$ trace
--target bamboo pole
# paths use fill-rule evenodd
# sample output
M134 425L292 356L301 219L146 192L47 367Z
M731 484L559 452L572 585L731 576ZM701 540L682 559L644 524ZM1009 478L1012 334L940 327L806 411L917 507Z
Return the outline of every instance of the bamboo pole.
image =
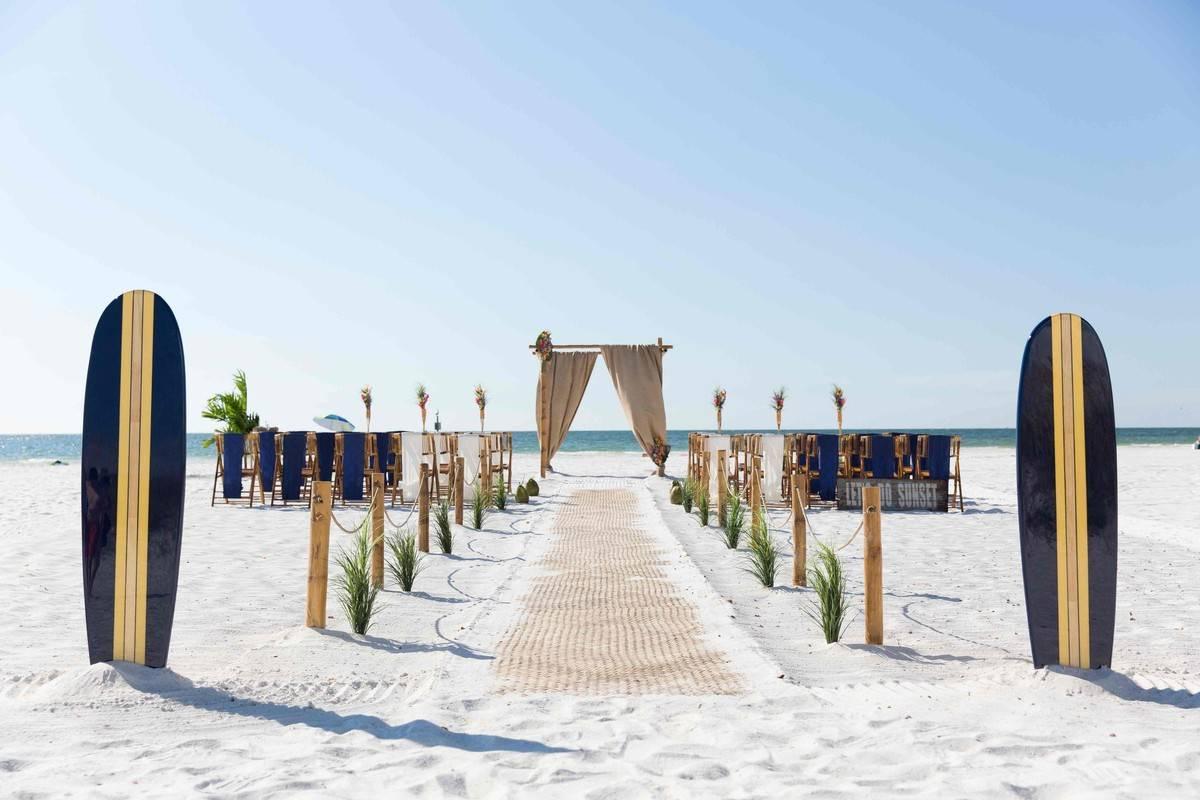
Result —
M883 573L881 535L881 491L879 487L863 487L864 539L864 574L866 618L866 644L883 645Z
M802 505L801 488L798 484L797 480L793 479L792 484L791 510L792 516L793 563L792 586L807 586L806 573L806 524Z
M455 472L455 523L459 525L463 525L464 511L464 482L465 462L462 456L456 457Z
M372 521L372 585L376 587L382 587L384 578L384 494L385 476L381 473L371 473L372 493L372 505L371 509Z
M727 486L726 483L726 450L718 450L717 455L717 500L718 522L719 527L724 527L726 523Z
M331 483L327 481L313 481L310 514L310 540L306 611L306 627L324 628L326 620L326 601L327 597L330 518L332 499Z
M550 375L549 360L541 361L541 378L539 382L539 416L541 421L539 433L540 461L540 478L545 479L549 462L548 453L548 445L550 422L549 400L550 390Z
M430 505L429 488L430 478L428 465L422 462L420 470L420 482L418 498L418 545L420 552L429 553L429 509Z

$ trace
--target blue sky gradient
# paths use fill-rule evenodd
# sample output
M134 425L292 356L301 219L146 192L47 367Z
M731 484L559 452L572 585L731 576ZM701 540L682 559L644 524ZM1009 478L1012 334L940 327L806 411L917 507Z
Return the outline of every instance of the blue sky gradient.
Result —
M313 415L334 411L361 421L358 386L375 384L377 428L415 427L414 383L424 380L449 427L474 426L473 385L489 386L494 427L532 429L536 363L525 348L544 327L559 341L647 342L661 335L678 347L666 357L668 423L674 428L711 426L710 391L717 382L729 389L728 426L768 427L770 390L789 387L788 425L831 426L830 383L846 386L848 426L1011 426L1021 352L1029 330L1051 311L1074 310L1092 321L1109 350L1119 425L1188 425L1200 420L1200 12L1194 3L1031 3L661 4L72 4L0 2L0 261L6 302L0 321L0 365L13 382L0 396L0 431L78 431L90 334L103 305L126 288L154 288L172 304L186 336L190 429L204 430L200 405L239 366L249 372L253 405L271 425L305 428ZM576 427L625 427L606 373L599 364Z

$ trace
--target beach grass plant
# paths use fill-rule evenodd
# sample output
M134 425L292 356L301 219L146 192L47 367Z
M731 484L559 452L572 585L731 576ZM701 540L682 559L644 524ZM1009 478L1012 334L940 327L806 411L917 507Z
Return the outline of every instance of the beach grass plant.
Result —
M777 545L769 530L762 507L755 509L748 545L749 550L747 554L748 562L747 570L766 588L774 587L779 567L780 555Z
M707 491L701 490L696 500L696 508L699 522L703 526L708 526L710 521L711 512L710 499Z
M507 486L502 476L501 479L493 484L492 497L494 507L498 510L502 511L506 508L508 496Z
M418 549L415 533L398 530L387 540L389 555L387 566L393 578L403 591L410 592L417 576L424 568L424 558ZM451 552L447 548L443 552Z
M490 487L486 488L481 476L474 482L474 497L472 505L471 518L472 527L477 530L482 530L485 521L492 502L492 494Z
M447 499L437 505L434 512L434 518L437 541L442 553L447 554L452 553L453 545L453 532L450 517L450 503Z
M681 499L681 503L685 513L691 514L697 493L697 482L692 478L687 478L682 484Z
M808 581L815 593L817 600L816 612L809 608L804 608L805 612L821 629L827 644L839 641L849 623L846 593L846 581L841 562L836 552L829 545L818 542L813 566L808 568Z
M745 519L745 507L738 493L730 492L726 507L726 518L723 530L725 545L730 549L737 549L744 529Z
M380 608L377 602L379 587L372 586L370 565L373 541L371 534L371 519L367 517L357 531L348 549L344 549L338 554L335 563L340 572L334 580L337 599L354 633L361 635L368 633Z

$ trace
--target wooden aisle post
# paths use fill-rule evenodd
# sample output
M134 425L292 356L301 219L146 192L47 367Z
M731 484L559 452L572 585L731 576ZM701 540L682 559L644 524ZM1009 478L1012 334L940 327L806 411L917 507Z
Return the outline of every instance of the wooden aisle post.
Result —
M881 491L879 487L863 487L864 528L864 576L866 615L866 644L883 645L883 575L881 533L881 515L880 511Z
M327 481L313 481L310 514L310 539L306 613L306 627L324 628L326 620L326 603L327 595L330 518L332 499L331 483Z
M761 482L759 474L759 469L761 462L760 457L754 456L750 463L752 473L750 477L750 492L751 518L753 521L756 511L762 503L762 499Z
M382 588L384 579L384 506L385 476L381 473L371 473L372 491L372 505L371 509L372 519L372 586Z
M538 400L540 424L539 437L540 459L540 478L545 479L548 466L548 444L550 421L549 403L550 387L550 380L549 359L541 362L541 379L539 383L540 388Z
M430 478L428 465L423 463L420 470L420 484L418 498L418 547L421 552L429 553L429 509L430 505L429 488Z
M725 477L726 469L726 450L718 450L717 455L717 496L718 526L724 528L726 521L726 515L727 489Z
M462 525L464 517L464 478L465 462L462 456L456 457L454 490L455 492L455 524Z
M796 587L807 585L806 576L806 527L801 495L802 489L794 479L791 484L792 489L791 506L792 519L793 561L792 585Z

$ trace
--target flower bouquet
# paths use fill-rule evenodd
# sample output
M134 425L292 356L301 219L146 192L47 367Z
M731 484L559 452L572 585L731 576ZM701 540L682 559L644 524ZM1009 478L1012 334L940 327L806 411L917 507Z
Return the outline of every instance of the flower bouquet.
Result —
M366 430L370 433L372 400L372 390L370 385L364 385L360 390L360 396L365 408L366 424Z
M843 410L846 400L844 392L842 388L836 384L833 386L832 399L836 410L839 438L839 440L842 433L843 421Z
M716 411L717 419L717 430L719 434L722 429L722 412L726 401L727 393L724 389L718 386L714 389L712 402Z
M550 359L553 351L553 346L550 331L544 330L540 332L535 341L534 350L534 354L544 363Z
M487 403L487 393L485 388L481 385L477 385L474 390L474 396L475 402L479 410L480 426L481 434L485 429L485 411Z
M665 465L670 452L672 448L660 437L655 435L650 453L650 457L652 461L658 469L658 474L662 477L665 473Z
M416 387L415 394L417 404L420 410L421 416L422 433L426 432L427 409L426 407L431 395L428 393L424 384L419 383Z
M775 412L777 433L781 430L781 422L784 405L786 398L786 391L785 387L781 387L772 394L771 406Z

